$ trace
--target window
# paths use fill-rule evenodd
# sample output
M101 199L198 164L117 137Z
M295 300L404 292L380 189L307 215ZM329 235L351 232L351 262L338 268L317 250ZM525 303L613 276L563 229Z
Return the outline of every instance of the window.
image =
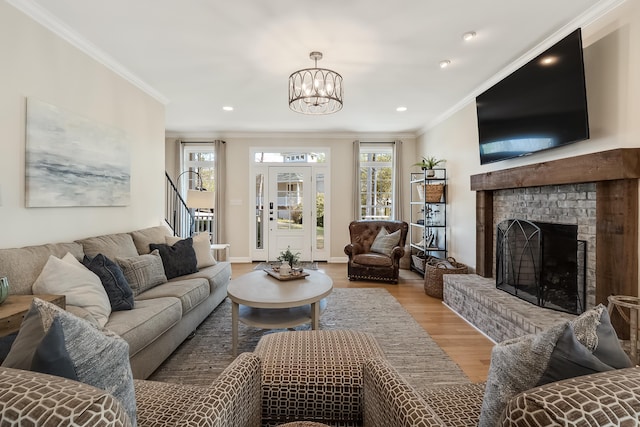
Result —
M393 197L393 145L390 143L360 143L360 219L366 219L387 220L392 218L394 198Z
M191 189L205 190L212 192L216 190L215 175L215 148L207 146L185 146L183 159L183 174L178 184L181 188L182 194L186 194L186 190ZM215 229L215 222L214 209L196 209L194 213L195 217L194 230L195 233L207 232L211 235L212 241L216 242ZM193 173L184 173L188 171Z

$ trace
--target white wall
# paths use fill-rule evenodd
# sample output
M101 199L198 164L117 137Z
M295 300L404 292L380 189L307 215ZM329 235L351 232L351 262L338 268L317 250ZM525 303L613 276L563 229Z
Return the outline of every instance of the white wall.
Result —
M228 241L231 245L230 256L232 261L248 261L250 256L250 228L254 221L254 209L249 198L251 185L255 185L250 179L250 148L255 147L326 147L330 149L331 181L331 241L330 256L335 261L346 257L343 250L345 245L349 243L348 226L352 218L352 142L357 139L363 142L390 141L400 138L403 142L403 166L407 184L403 196L407 217L409 200L408 185L410 165L415 163L415 138L404 135L337 135L316 133L312 136L305 134L262 134L233 136L220 134L203 136L199 138L187 135L181 137L186 140L206 140L221 139L227 142L227 157L226 222ZM167 156L176 156L175 143L177 136L167 139ZM171 167L171 163L167 158L167 168Z
M513 159L482 166L479 162L478 135L475 102L470 103L419 137L417 141L417 154L422 155L434 155L439 158L446 158L449 182L449 193L450 255L475 269L475 192L470 191L470 176L474 174L623 147L640 147L640 65L640 0L628 0L625 4L610 14L583 28L583 39L591 139L585 141L518 159Z
M164 175L164 106L154 99L5 2L0 2L0 125L3 134L0 143L0 184L2 195L0 210L0 244L2 248L71 240L78 238L157 225L163 221L164 195L163 189ZM25 208L25 117L27 97L33 97L104 124L125 130L131 141L131 205L126 207L72 208Z

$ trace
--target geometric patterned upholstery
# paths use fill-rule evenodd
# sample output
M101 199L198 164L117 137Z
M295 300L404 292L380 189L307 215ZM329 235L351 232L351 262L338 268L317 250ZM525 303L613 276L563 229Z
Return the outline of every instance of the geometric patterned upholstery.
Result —
M230 426L259 427L261 423L261 414L260 361L253 353L242 353L208 387L183 385L141 380L135 381L138 410L137 416L138 427L149 426Z
M640 410L640 368L629 368L574 378L531 389L520 394L510 400L500 422L502 426L536 426L563 425L570 426L637 426Z
M64 425L100 427L104 426L131 427L131 422L123 407L116 398L104 391L85 384L53 376L27 371L0 367L0 410L2 426L15 426L38 425L55 426Z
M422 397L430 408L435 412L442 421L443 425L460 427L467 426L475 426L478 424L485 388L485 382L477 383L459 384L432 388L421 392Z
M328 424L346 426L351 425L355 426L362 425L363 412L362 407L362 365L365 360L372 357L384 358L384 353L373 336L368 333L350 330L313 330L311 331L292 331L269 334L261 338L253 353L260 357L262 368L262 416L264 425L273 425L300 420L314 421Z
M409 427L444 426L444 422L416 391L400 375L387 361L380 359L369 359L364 364L364 424L368 427L387 427L392 426Z

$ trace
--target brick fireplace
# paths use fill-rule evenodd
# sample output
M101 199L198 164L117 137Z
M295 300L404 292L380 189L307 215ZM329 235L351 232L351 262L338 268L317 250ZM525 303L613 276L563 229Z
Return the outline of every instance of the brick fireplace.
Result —
M614 294L638 296L638 179L640 175L640 149L630 148L612 150L475 175L471 176L471 190L476 192L476 274L486 277L493 277L494 261L495 224L513 212L507 212L502 208L507 202L516 210L524 210L526 215L533 215L533 219L547 221L569 219L561 210L568 209L575 214L573 220L581 227L581 238L590 242L588 249L588 290L588 307L603 302L606 306L608 296ZM514 204L512 200L504 200L511 196L523 199ZM590 213L595 207L595 215Z
M444 303L496 342L530 333L537 333L559 321L568 319L575 315L539 307L496 288L494 272L495 260L495 226L499 221L515 216L533 221L575 223L578 227L578 238L587 241L587 309L599 303L607 304L609 294L638 296L638 180L640 176L640 149L617 149L476 175L471 176L471 190L476 191L476 275L444 275ZM612 321L620 338L627 339L629 330L619 317L613 316Z

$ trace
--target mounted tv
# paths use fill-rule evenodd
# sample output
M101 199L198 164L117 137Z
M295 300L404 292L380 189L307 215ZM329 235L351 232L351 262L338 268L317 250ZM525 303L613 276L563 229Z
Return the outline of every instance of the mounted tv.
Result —
M581 33L578 29L492 87L476 97L481 165L489 163L522 156L588 139L589 133L585 79Z

